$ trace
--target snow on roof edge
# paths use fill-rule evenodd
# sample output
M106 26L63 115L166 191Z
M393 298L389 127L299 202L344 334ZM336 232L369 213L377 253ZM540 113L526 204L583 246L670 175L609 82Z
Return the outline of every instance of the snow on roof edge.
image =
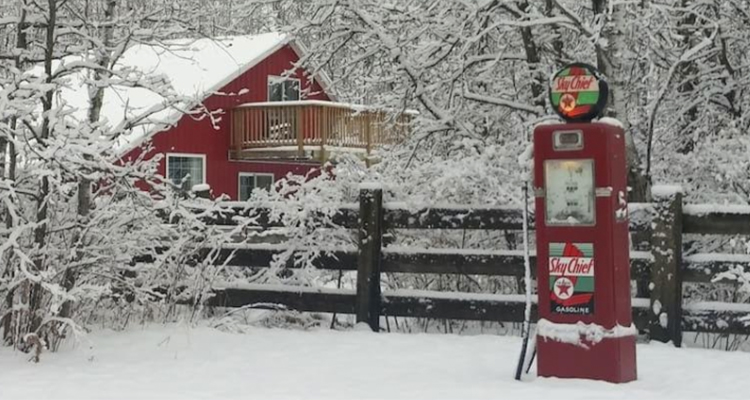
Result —
M201 93L200 98L189 104L186 109L191 110L211 96L215 94L223 87L227 85L271 55L282 48L286 45L292 45L293 39L287 34L281 34L281 40L270 48L246 63L242 65L233 73L229 75L210 88ZM121 159L131 151L137 148L157 134L167 130L175 126L187 113L176 112L166 120L142 135L138 139L123 144L120 148L116 149L116 155L117 159ZM156 104L146 111L141 115L148 115L162 105Z

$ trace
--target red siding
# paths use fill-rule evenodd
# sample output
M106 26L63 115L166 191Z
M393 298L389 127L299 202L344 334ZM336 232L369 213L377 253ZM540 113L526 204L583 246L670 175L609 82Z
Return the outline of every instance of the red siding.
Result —
M226 114L218 124L218 129L214 129L208 120L196 121L190 116L183 117L176 126L169 130L160 133L151 138L155 153L189 153L204 154L206 158L206 179L215 196L225 194L236 201L238 193L238 176L240 172L254 173L273 173L276 181L288 173L303 174L320 165L313 162L257 162L229 161L228 157L230 146L230 120ZM253 102L267 102L267 76L280 75L291 67L298 59L296 52L289 46L284 46L222 88L221 93L238 93L245 88L249 91L241 95L229 96L214 95L203 101L209 110L229 110L239 104ZM307 99L330 100L317 83L311 88L311 94ZM300 79L303 91L309 88L307 80L302 71L298 71L295 76ZM166 175L165 160L160 163L158 172L162 175ZM134 154L135 150L125 155L125 160Z

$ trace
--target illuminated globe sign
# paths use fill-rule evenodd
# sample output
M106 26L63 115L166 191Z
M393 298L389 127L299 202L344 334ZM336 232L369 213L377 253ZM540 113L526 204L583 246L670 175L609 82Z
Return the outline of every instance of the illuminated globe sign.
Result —
M587 64L581 63L574 63L566 66L556 73L551 80L550 95L550 101L558 115L570 122L588 122L601 115L606 105L608 96L608 85L595 68Z

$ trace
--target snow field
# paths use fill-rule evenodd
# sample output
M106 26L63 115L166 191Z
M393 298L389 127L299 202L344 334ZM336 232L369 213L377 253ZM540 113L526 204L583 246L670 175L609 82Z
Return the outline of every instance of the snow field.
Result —
M362 331L303 331L251 328L244 334L228 333L205 327L191 328L179 325L137 328L126 332L101 331L92 334L82 343L54 354L44 354L40 364L27 363L28 355L5 349L0 350L0 399L133 399L148 398L171 399L585 399L594 399L747 398L750 388L746 373L750 368L750 357L747 353L692 349L675 349L669 345L651 344L638 346L639 381L618 386L603 382L529 377L522 383L512 379L521 338L484 335L466 336L431 334L378 334Z

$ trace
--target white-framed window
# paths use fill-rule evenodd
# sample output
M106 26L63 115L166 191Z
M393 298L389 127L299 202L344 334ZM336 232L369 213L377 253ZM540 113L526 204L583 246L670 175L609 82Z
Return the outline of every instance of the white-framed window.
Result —
M300 80L296 78L292 78L277 76L268 76L268 101L295 101L300 100Z
M194 185L206 183L206 156L203 154L187 153L167 153L166 160L166 177L172 182L177 185L181 185L183 190L190 190Z
M274 181L274 175L266 173L239 173L238 178L238 201L245 201L249 199L253 191L258 188L269 190L272 188Z

